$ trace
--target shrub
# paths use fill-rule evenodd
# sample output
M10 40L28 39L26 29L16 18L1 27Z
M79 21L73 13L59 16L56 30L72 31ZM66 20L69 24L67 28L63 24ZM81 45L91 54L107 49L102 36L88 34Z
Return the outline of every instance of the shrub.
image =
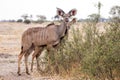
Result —
M84 57L82 61L82 70L86 73L93 76L91 77L94 78L98 80L99 78L99 80L103 80L107 79L110 80L114 80L115 78L119 78L120 74L120 55L119 57L120 53L120 30L119 26L120 27L118 23L117 24L115 23L110 23L110 28L106 29L106 33L101 35L102 36L98 35L97 34L97 38L91 38L95 40L93 40L93 45L92 45L87 48L86 49ZM91 36L96 35L94 34L92 35L88 35Z
M31 21L27 19L23 21L25 22L23 23L30 24L31 22Z
M68 75L67 74L71 75L77 71L79 69L81 60L82 58L81 48L82 40L81 35L79 33L79 29L77 33L74 29L73 29L71 33L72 33L73 37L72 39L74 40L68 40L68 35L62 39L61 43L57 46L56 45L55 50L52 50L48 56L47 58L48 60L48 65L49 65L47 69L50 70L46 73L50 73L52 76L52 74L56 74L56 73L60 75L66 75L64 74Z
M98 30L97 31L96 23L86 23L88 24L83 26L83 30L85 34L83 37L79 29L72 29L70 37L72 37L68 39L68 36L67 36L62 40L60 45L57 46L55 50L52 50L48 57L48 72L50 72L50 74L54 74L67 75L69 74L71 76L81 76L80 74L84 75L82 79L88 79L88 77L97 80L106 80L104 79L112 80L116 79L118 80L120 75L120 36L120 24L118 23L108 23L105 28L106 32L100 34ZM109 28L106 27L109 26Z
M17 22L23 22L23 20L22 19L18 19Z

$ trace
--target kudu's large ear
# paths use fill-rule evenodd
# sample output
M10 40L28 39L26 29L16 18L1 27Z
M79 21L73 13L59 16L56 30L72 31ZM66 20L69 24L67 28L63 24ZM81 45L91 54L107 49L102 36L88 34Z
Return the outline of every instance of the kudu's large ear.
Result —
M65 13L62 9L58 8L57 9L57 15L62 16L62 18Z
M70 10L68 14L69 14L70 18L72 16L75 16L77 14L77 10L75 9L71 9L73 10Z

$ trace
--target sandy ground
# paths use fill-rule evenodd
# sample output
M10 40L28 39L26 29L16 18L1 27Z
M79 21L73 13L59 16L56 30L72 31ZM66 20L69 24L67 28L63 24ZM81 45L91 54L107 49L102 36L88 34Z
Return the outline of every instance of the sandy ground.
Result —
M32 27L44 26L47 24L41 24L43 25L37 24L28 24L18 23L14 23L0 22L0 80L59 80L61 79L56 76L55 77L53 76L42 76L38 73L36 69L36 65L34 65L34 71L30 74L32 75L26 75L25 73L25 69L24 62L22 59L21 69L22 67L21 71L22 75L20 76L17 75L17 63L18 55L20 51L21 41L21 36L22 34L27 28ZM29 58L29 63L31 63L30 60L31 62L31 58ZM30 64L29 65L30 67Z

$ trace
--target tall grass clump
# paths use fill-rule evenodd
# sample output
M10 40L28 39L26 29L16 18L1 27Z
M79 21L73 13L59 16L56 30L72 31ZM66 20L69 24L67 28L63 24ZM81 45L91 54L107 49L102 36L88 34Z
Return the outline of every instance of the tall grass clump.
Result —
M83 71L94 79L101 80L113 80L117 79L116 80L120 79L120 55L119 57L120 53L120 24L118 23L110 23L105 26L106 28L105 27L106 32L102 34L98 34L97 29L95 32L93 30L95 29L94 25L90 27L94 27L94 29L93 29L88 32L85 33L87 33L86 38L85 45L86 43L87 48L85 48L84 58L82 60L82 69ZM95 33L92 34L92 31ZM89 33L90 31L90 35Z
M59 45L56 46L54 50L52 50L48 56L48 73L52 75L53 74L58 74L63 76L68 75L74 75L72 74L77 72L76 71L79 73L80 72L78 72L80 68L80 64L82 57L81 47L82 49L81 44L82 46L82 37L80 36L83 36L79 34L79 29L78 31L77 29L78 32L76 32L75 28L74 30L73 28L70 34L68 34L69 32L67 33L67 37L66 35L62 40ZM75 26L70 26L73 27Z
M63 76L68 75L74 77L78 77L75 79L80 80L88 79L95 80L116 80L120 79L120 39L120 24L118 23L111 23L113 22L107 23L103 23L105 27L105 32L101 33L96 25L98 23L89 22L84 25L82 31L84 33L81 33L81 31L82 30L73 28L70 33L68 37L68 35L62 39L61 43L57 46L56 46L55 50L52 50L48 57L48 69L47 67L48 72L50 75L54 74L58 74ZM73 27L77 27L75 26L70 26ZM81 78L82 77L84 78Z

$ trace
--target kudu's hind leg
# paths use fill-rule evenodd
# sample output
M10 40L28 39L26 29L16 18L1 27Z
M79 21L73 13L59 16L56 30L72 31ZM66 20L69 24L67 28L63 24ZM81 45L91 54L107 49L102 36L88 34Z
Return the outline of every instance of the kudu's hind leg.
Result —
M20 66L21 60L24 54L25 53L21 51L21 52L18 57L18 70L17 74L20 75L21 75L20 72Z
M32 60L31 67L31 71L33 71L33 67L34 59L36 56L36 61L37 59L41 53L43 49L42 47L35 47L35 50L32 56ZM38 67L38 63L39 65L38 60L37 62L37 69Z
M24 58L25 56L25 62L26 72L29 76L30 74L28 68L28 58L30 54L32 51L33 50L29 50L25 53Z

